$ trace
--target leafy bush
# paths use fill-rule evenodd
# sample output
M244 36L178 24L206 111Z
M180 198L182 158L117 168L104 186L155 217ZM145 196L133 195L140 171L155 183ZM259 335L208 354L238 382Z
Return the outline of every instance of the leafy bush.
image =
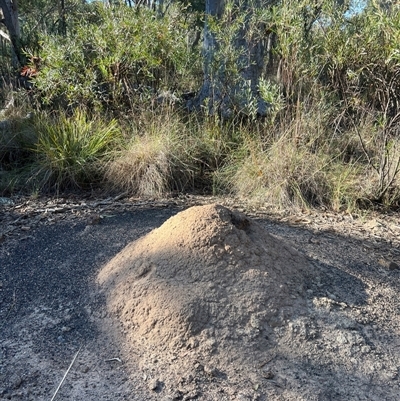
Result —
M125 111L136 104L157 97L157 92L160 88L190 90L194 80L188 80L186 75L196 67L196 55L187 45L188 25L180 14L171 13L160 19L154 12L146 8L119 7L111 8L98 3L92 5L91 10L65 37L46 35L42 38L42 48L40 54L43 64L40 74L36 81L36 85L39 90L41 102L56 107L84 107L102 109L121 110Z
M368 176L370 182L362 193L362 197L371 201L386 204L399 202L394 200L398 194L398 180L400 169L398 130L400 126L398 111L400 104L400 60L398 46L400 27L400 9L394 6L389 11L381 7L375 2L368 3L367 7L356 13L346 13L346 3L340 6L330 1L313 4L307 0L299 1L287 0L280 5L272 8L267 20L276 32L277 38L276 52L280 58L277 70L278 80L286 97L286 108L281 117L287 121L291 119L299 120L296 114L300 107L308 105L310 93L314 100L310 110L316 110L319 101L321 107L329 110L323 129L324 134L316 144L319 149L342 164L344 169L359 165L360 180L364 182L363 177Z

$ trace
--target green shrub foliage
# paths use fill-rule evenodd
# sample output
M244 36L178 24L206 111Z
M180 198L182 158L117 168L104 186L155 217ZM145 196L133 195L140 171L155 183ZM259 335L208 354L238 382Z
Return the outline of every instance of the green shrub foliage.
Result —
M195 58L187 44L188 26L181 14L171 13L162 18L148 8L105 7L101 4L95 4L81 21L77 22L66 36L52 35L45 35L42 39L40 56L43 61L40 75L35 83L40 94L40 101L52 107L84 107L98 109L125 110L146 100L156 97L158 91L164 89L178 89L188 82L187 75L188 65L193 66Z

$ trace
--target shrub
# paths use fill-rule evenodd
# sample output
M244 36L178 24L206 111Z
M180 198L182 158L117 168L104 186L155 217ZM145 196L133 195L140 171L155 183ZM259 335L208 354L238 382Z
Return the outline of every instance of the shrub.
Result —
M190 90L194 79L187 79L187 71L196 67L196 55L187 44L188 26L180 14L171 13L160 19L154 12L147 8L113 7L106 7L98 3L92 5L91 12L64 37L49 35L43 36L40 56L43 60L41 72L36 81L41 101L54 107L82 107L125 111L142 103L156 98L158 89L180 88L184 90Z

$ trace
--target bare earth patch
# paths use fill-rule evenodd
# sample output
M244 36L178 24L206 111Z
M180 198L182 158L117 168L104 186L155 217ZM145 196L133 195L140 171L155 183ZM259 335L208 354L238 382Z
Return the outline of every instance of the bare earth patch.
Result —
M311 265L304 256L267 233L261 226L242 215L217 205L191 207L176 215L144 237L128 246L100 272L99 279L108 296L110 313L119 319L128 340L135 349L140 349L143 354L141 364L149 368L153 365L159 376L159 386L178 390L174 396L178 399L189 391L192 397L200 395L210 397L213 391L221 390L233 397L231 390L246 387L251 380L257 380L258 366L270 357L275 345L275 331L306 312L305 288L306 278L312 271ZM180 386L183 377L188 386Z
M0 209L3 237L0 254L0 400L50 400L73 359L77 355L55 400L350 400L399 400L400 351L399 250L400 226L396 215L377 215L367 218L323 213L274 215L246 207L246 214L239 213L227 199L223 207L215 204L188 208L188 201L174 206L170 202L149 204L115 200L93 203L60 201L52 206L28 201ZM197 198L196 203L211 203L209 199Z

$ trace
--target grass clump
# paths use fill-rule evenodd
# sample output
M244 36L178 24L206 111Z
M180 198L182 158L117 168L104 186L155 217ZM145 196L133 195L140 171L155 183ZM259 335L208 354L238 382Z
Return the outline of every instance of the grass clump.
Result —
M196 144L178 115L164 110L164 112L156 115L151 113L143 113L137 121L128 125L125 131L125 143L122 149L114 153L113 158L107 164L104 170L105 179L111 189L127 191L138 196L151 197L159 197L176 190L180 191L186 189L193 188L195 176L199 173L195 155Z
M56 188L57 190L67 188L83 188L98 183L101 179L101 166L108 157L111 149L119 144L121 136L119 127L115 119L107 123L99 119L90 119L83 111L76 111L71 117L61 113L54 116L42 115L36 119L35 124L37 135L37 140L34 150L36 154L35 173L32 178L36 181L41 188Z
M346 168L325 154L312 152L304 147L300 148L290 142L278 141L265 150L262 143L250 144L245 145L245 149L241 149L239 157L235 159L226 167L223 177L227 187L234 193L240 196L249 198L258 203L266 203L279 208L298 207L304 209L315 207L328 206L335 210L350 210L354 208L356 200L359 195L357 181L356 169L350 165Z
M122 190L138 196L153 197L161 197L176 191L193 191L203 193L216 193L220 192L215 172L223 168L229 155L240 140L234 136L239 134L237 128L222 124L218 119L210 118L200 118L196 115L189 116L179 111L174 111L168 106L163 106L155 112L144 112L128 125L125 131L125 144L122 149L114 153L112 160L107 164L104 170L106 181L113 190Z
M359 197L363 196L362 179L362 170L356 160L346 160L345 149L345 137L335 138L334 131L326 127L330 117L330 110L324 110L315 102L300 106L292 118L284 117L279 125L267 126L268 130L259 134L258 136L247 134L244 138L242 145L234 152L218 177L229 192L250 199L258 203L266 203L279 208L297 207L303 209L314 207L328 207L335 210L351 210L355 208Z
M25 184L29 176L29 170L28 165L33 162L34 156L33 148L36 140L36 135L32 115L26 111L25 99L18 98L18 94L15 94L9 91L7 100L3 108L0 112L0 193L4 195L13 193L20 190Z
M19 166L24 163L25 159L30 157L32 153L32 148L35 138L35 134L31 118L19 116L14 116L11 120L5 120L0 122L0 165L3 169L8 170Z

